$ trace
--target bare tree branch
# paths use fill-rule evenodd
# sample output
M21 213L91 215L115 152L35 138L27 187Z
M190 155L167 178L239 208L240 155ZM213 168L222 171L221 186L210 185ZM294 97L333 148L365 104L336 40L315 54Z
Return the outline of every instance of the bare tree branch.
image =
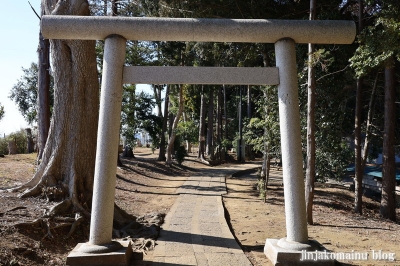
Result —
M346 67L341 70L327 74L322 76L318 79L315 81L317 82L323 78L328 76L333 75L337 73L339 73L345 71L349 66L348 64Z
M41 19L41 18L33 7L29 1L28 2L31 8L36 15L39 19L40 21Z

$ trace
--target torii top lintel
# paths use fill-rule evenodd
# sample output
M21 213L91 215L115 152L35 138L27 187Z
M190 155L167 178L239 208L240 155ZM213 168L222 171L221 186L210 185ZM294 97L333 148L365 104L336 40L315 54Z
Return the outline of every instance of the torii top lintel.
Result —
M334 20L279 20L257 19L214 19L192 18L154 18L132 17L106 17L84 16L64 16L44 15L41 21L41 28L43 36L48 39L71 39L94 40L103 40L112 35L119 35L128 40L157 41L187 41L210 42L234 42L257 43L274 43L283 38L291 38L297 43L332 44L352 44L356 35L356 27L354 21Z

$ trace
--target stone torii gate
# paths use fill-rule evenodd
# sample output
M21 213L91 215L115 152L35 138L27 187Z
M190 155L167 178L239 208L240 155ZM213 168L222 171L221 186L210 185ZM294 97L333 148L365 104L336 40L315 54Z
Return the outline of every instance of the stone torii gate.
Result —
M278 85L279 110L282 154L285 210L287 236L279 240L267 239L265 252L274 263L278 261L279 252L294 252L310 248L307 226L305 204L304 179L302 167L302 160L299 105L295 47L295 43L334 44L351 44L355 38L356 30L354 22L350 21L269 20L173 18L100 17L66 16L43 16L41 22L42 35L48 39L64 39L105 40L102 84L95 170L93 199L89 243L78 244L75 249L82 253L83 260L76 264L83 264L85 260L92 264L107 264L107 255L112 258L111 264L126 263L126 255L119 262L115 251L124 248L129 251L127 244L112 241L112 231L116 176L116 159L118 150L122 89L122 83L145 84L207 84ZM124 66L126 40L161 41L228 42L275 43L276 68L253 68L171 67L133 67Z

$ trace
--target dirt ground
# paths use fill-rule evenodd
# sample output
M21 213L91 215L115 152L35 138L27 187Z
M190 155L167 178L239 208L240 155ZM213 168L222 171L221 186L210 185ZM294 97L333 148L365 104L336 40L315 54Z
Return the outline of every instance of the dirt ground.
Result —
M363 216L357 215L352 212L354 199L353 193L343 186L337 184L317 183L313 210L314 226L308 226L309 238L316 240L332 253L360 253L369 255L368 260L364 261L340 260L343 265L400 265L400 224L381 219L379 215L379 202L363 196ZM272 265L263 254L263 250L266 238L281 238L286 236L283 196L282 171L272 168L267 194L267 202L265 203L259 198L255 183L257 178L255 173L242 175L238 177L231 177L227 179L228 194L224 198L224 203L229 214L229 218L236 236L253 265ZM393 262L389 261L389 253L395 253L397 260ZM374 260L373 255L378 258L379 254L387 260ZM400 212L397 208L397 221L400 221Z
M44 198L19 199L15 193L5 192L4 188L11 187L31 179L35 169L35 154L30 155L16 155L0 158L0 265L64 265L67 255L77 243L88 241L88 224L80 225L73 235L67 238L70 226L54 219L44 219L46 225L38 224L27 226L15 226L22 221L28 223L43 216L43 210L55 203L47 203ZM398 260L394 262L370 260L365 262L359 261L354 262L344 261L345 265L400 265L400 224L386 221L379 218L379 202L364 197L364 216L352 214L353 194L342 186L331 184L317 184L314 212L315 225L308 228L310 239L317 240L332 252L368 252L371 257L373 252L396 253ZM224 196L224 203L227 210L227 220L232 226L232 230L253 265L270 265L263 253L265 238L280 238L285 236L285 226L282 183L280 179L281 172L275 169L272 174L266 204L259 197L255 186L257 179L256 174L247 174L236 177L227 177L228 194ZM198 171L208 167L196 162L193 155L181 166L166 167L163 163L157 162L150 149L140 148L135 150L136 159L121 159L125 166L117 169L116 202L124 210L137 217L157 213L167 213L177 197L175 190L184 182L191 172ZM152 251L147 251L143 261L151 261ZM398 221L400 221L400 213L397 209ZM131 264L138 265L138 259Z

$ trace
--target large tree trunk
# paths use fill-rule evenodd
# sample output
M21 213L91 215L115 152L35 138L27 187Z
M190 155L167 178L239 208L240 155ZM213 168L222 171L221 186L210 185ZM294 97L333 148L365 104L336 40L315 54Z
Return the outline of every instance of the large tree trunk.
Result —
M39 34L38 61L38 142L38 155L37 162L39 163L42 158L43 150L44 150L50 126L50 60L50 42L48 39L44 39L40 30ZM41 7L41 15L46 15L44 6L42 2Z
M307 164L306 173L305 192L306 206L307 220L308 224L313 225L313 213L312 213L314 193L315 179L315 154L316 150L315 143L315 109L316 101L315 96L316 92L315 69L313 65L313 54L315 51L315 45L309 42L308 47L308 100L307 123ZM315 16L316 0L310 0L310 20L315 20Z
M395 207L396 209L395 188L395 147L394 149L396 115L395 100L396 96L395 83L394 59L391 57L385 61L385 97L384 120L383 158L382 193L380 211L381 216L396 222L396 214Z
M166 154L166 147L165 147L167 126L168 121L169 93L169 86L167 85L165 97L164 106L164 113L163 120L162 131L160 139L160 144L159 155L157 160L160 161L165 161L166 159L165 152Z
M201 98L200 115L199 134L199 147L198 154L197 158L201 160L201 161L205 161L204 155L205 149L205 105L204 86L202 86L201 93Z
M171 165L172 163L172 152L174 143L176 136L176 129L181 116L183 112L184 106L183 90L183 86L181 85L179 85L179 107L178 112L175 117L172 127L171 132L171 136L170 136L168 145L167 150L167 156L166 163L167 165Z
M362 196L363 192L362 185L363 174L361 152L361 133L362 99L362 90L363 80L361 77L357 79L356 103L355 118L355 135L354 139L355 145L354 150L355 148L355 179L354 177L355 185L355 200L354 211L357 213L362 214ZM362 16L363 18L363 0L359 0L359 34L362 30L363 24Z
M58 200L67 199L71 201L77 210L87 214L91 204L95 161L99 98L99 89L96 64L95 41L67 40L51 40L51 49L55 87L54 109L50 127L49 136L44 150L41 164L32 179L19 188L28 188L21 196L35 196L57 188L58 194L46 194ZM64 1L50 1L43 0L46 10L46 14L59 15L89 15L89 6L86 0Z

